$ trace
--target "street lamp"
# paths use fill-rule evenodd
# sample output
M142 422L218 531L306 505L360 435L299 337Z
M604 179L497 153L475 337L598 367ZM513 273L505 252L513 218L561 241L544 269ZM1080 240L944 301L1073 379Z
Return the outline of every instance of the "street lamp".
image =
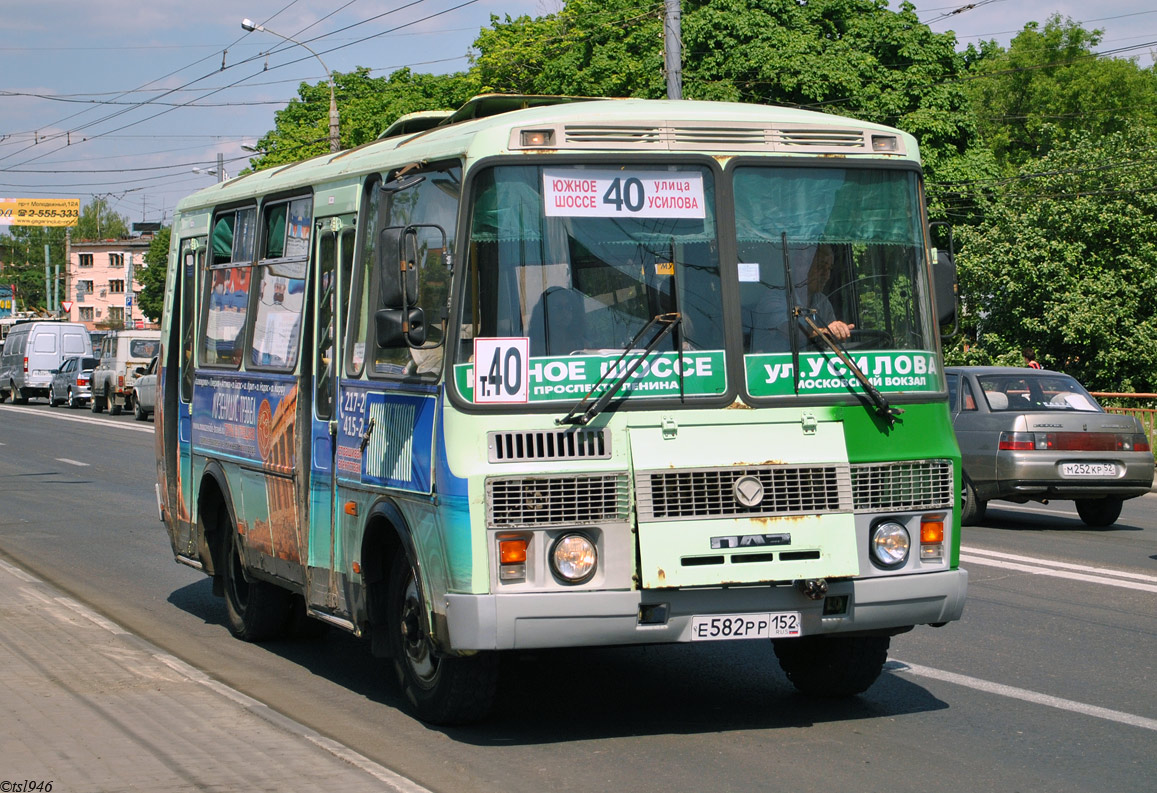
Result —
M329 124L329 133L330 151L334 153L341 151L339 136L339 117L336 104L334 83L332 73L315 51L306 44L257 24L246 18L241 23L241 27L247 32L261 31L278 37L289 42L303 47L317 58L327 75L330 93Z

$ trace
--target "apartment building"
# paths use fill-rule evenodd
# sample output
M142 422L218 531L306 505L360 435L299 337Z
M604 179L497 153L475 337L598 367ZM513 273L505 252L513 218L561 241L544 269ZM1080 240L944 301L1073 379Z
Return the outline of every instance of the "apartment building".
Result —
M68 272L61 302L68 320L84 323L91 330L106 330L126 328L157 328L159 319L145 317L139 307L138 295L142 287L133 275L143 266L143 260L152 240L150 235L124 239L95 241L73 240L70 246Z

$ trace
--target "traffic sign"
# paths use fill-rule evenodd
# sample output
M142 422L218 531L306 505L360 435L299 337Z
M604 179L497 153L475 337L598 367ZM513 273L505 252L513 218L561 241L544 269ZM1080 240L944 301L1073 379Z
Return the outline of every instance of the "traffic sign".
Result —
M73 301L61 301L61 306L64 312L70 312L74 304Z

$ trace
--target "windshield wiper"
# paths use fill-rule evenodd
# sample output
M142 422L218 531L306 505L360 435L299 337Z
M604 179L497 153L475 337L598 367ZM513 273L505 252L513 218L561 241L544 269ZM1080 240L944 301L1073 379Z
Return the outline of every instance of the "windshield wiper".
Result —
M876 407L876 413L892 427L896 421L896 417L905 412L903 409L891 406L883 395L873 386L868 378L860 368L855 364L847 353L833 340L827 330L818 325L812 318L813 310L802 309L797 306L795 310L811 330L814 336L820 338L836 355L855 376L863 388L866 394Z
M655 315L625 347L620 355L578 403L563 417L556 420L556 424L586 425L602 411L610 401L665 337L682 322L682 315L676 312ZM641 353L607 389L597 400L590 404L592 398L601 386L620 366L626 357L637 349L636 344L655 326L659 326L654 336Z
M792 366L794 391L798 396L799 390L799 371L800 355L798 337L796 326L796 319L804 308L794 304L795 286L793 282L788 252L788 238L786 232L782 232L781 237L785 283L785 303L789 320L788 333L792 355L793 367Z

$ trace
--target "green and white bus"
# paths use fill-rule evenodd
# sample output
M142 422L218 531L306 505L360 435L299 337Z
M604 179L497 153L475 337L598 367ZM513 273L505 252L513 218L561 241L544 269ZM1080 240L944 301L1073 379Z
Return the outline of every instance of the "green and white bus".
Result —
M255 642L284 634L300 613L369 639L370 651L390 660L407 700L422 719L442 724L482 718L492 702L502 650L748 639L770 641L787 676L802 691L826 696L859 694L880 675L892 635L960 618L968 582L959 562L960 459L949 418L937 327L952 306L937 308L917 144L907 133L850 119L782 108L720 103L484 96L458 110L406 116L369 145L231 179L181 201L172 230L157 415L158 499L177 560L211 575L235 636Z

